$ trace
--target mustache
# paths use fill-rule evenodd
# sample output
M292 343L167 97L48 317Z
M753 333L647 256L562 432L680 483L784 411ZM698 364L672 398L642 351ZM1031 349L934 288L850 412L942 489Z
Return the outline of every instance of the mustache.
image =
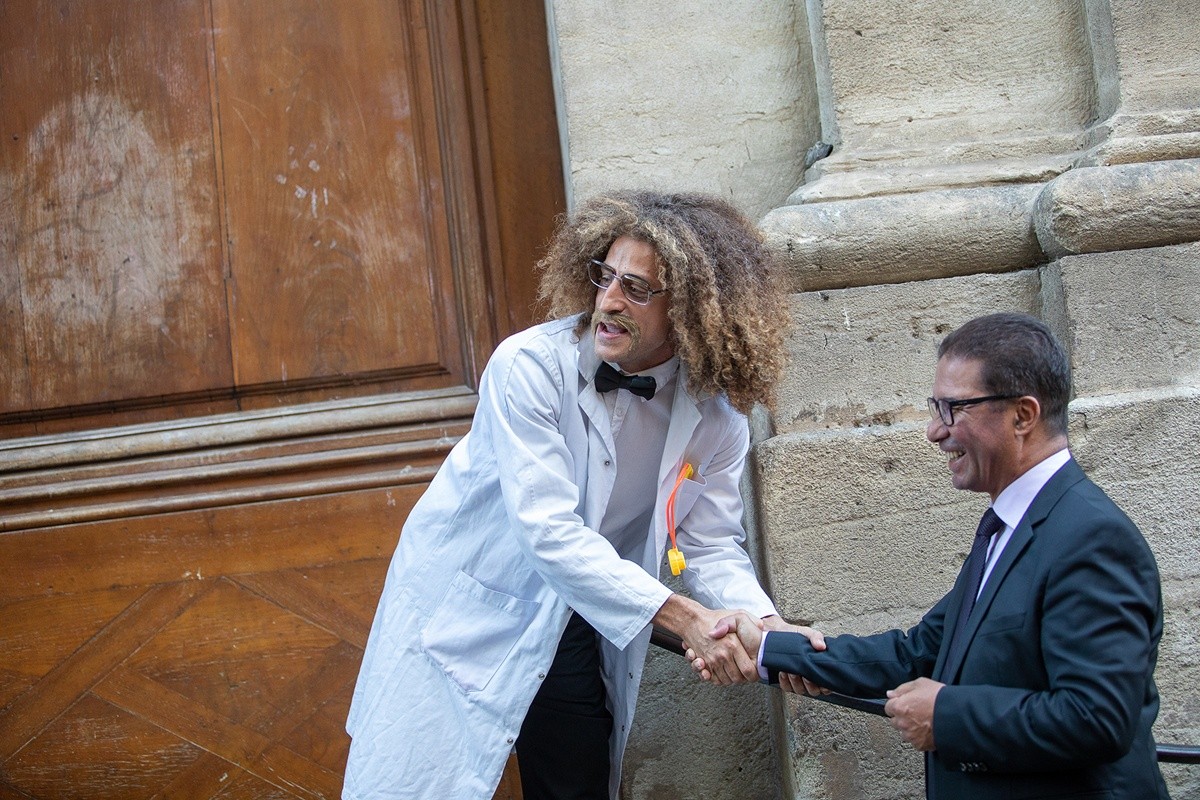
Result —
M641 326L632 318L621 314L614 314L597 310L592 315L591 325L594 330L600 324L614 325L620 327L629 333L635 346L640 341L642 334Z

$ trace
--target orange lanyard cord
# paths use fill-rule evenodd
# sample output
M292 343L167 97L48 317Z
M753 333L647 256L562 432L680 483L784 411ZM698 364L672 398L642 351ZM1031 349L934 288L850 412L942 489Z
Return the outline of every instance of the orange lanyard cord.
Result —
M679 489L683 482L693 474L693 467L686 462L681 469L673 488L668 498L666 509L666 522L668 531L672 544L672 548L676 548L675 509L676 496Z

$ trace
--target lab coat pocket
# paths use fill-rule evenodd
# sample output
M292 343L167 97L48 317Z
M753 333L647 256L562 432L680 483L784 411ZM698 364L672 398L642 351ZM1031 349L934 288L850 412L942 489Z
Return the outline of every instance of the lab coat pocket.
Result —
M488 588L461 570L450 583L439 605L421 631L422 647L430 657L465 692L478 692L486 687L522 633L528 628L538 606L536 602L525 600Z
M686 479L681 483L675 496L674 518L679 524L683 521L692 508L694 504L704 490L706 482L702 476L694 475L693 477Z

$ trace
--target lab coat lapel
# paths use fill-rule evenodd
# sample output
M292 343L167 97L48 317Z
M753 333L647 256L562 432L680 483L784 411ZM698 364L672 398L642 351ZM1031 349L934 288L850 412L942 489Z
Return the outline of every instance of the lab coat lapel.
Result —
M603 398L596 390L594 384L595 373L600 361L595 353L592 335L588 333L581 336L577 351L577 363L579 371L579 388L576 400L580 410L587 420L588 451L586 485L583 498L583 515L584 523L598 530L608 505L615 477L615 471L602 469L600 465L614 461L616 452L608 411Z
M670 421L659 472L659 481L654 518L653 552L647 552L648 571L652 573L665 550L668 533L665 520L665 509L667 501L686 456L688 447L701 420L701 414L697 401L688 393L686 369L681 360L675 379L676 384Z
M660 498L664 487L669 491L674 482L688 446L701 419L701 414L697 403L687 391L687 378L686 369L681 360L675 379L676 384L672 407L671 417L659 472Z
M578 346L577 364L583 384L578 395L578 405L587 418L593 440L598 438L606 450L606 457L610 459L615 458L615 445L612 435L608 412L604 404L603 397L596 391L594 383L595 373L601 361L595 352L592 334L587 332L580 339Z

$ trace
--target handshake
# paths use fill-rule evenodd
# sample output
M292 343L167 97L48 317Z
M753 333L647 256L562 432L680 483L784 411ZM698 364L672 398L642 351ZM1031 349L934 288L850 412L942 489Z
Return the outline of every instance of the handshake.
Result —
M744 611L713 611L717 618L713 627L704 634L692 635L684 640L686 655L700 679L722 686L760 681L758 665L764 631L785 631L804 635L815 650L820 651L826 648L823 634L813 628L788 624L775 615L759 619ZM785 691L809 695L828 694L829 690L819 686L801 677L780 673L779 678L780 687Z
M809 627L791 625L774 616L758 619L744 611L711 611L705 610L694 620L684 641L687 656L694 670L703 680L722 685L759 681L758 661L764 633L772 631L790 632L805 636L815 652L827 650L823 634ZM944 684L920 676L889 690L884 710L894 728L918 751L934 750L933 713L937 695ZM801 676L779 672L779 685L784 691L811 696L830 694L829 690ZM705 624L711 624L711 629L704 632Z

